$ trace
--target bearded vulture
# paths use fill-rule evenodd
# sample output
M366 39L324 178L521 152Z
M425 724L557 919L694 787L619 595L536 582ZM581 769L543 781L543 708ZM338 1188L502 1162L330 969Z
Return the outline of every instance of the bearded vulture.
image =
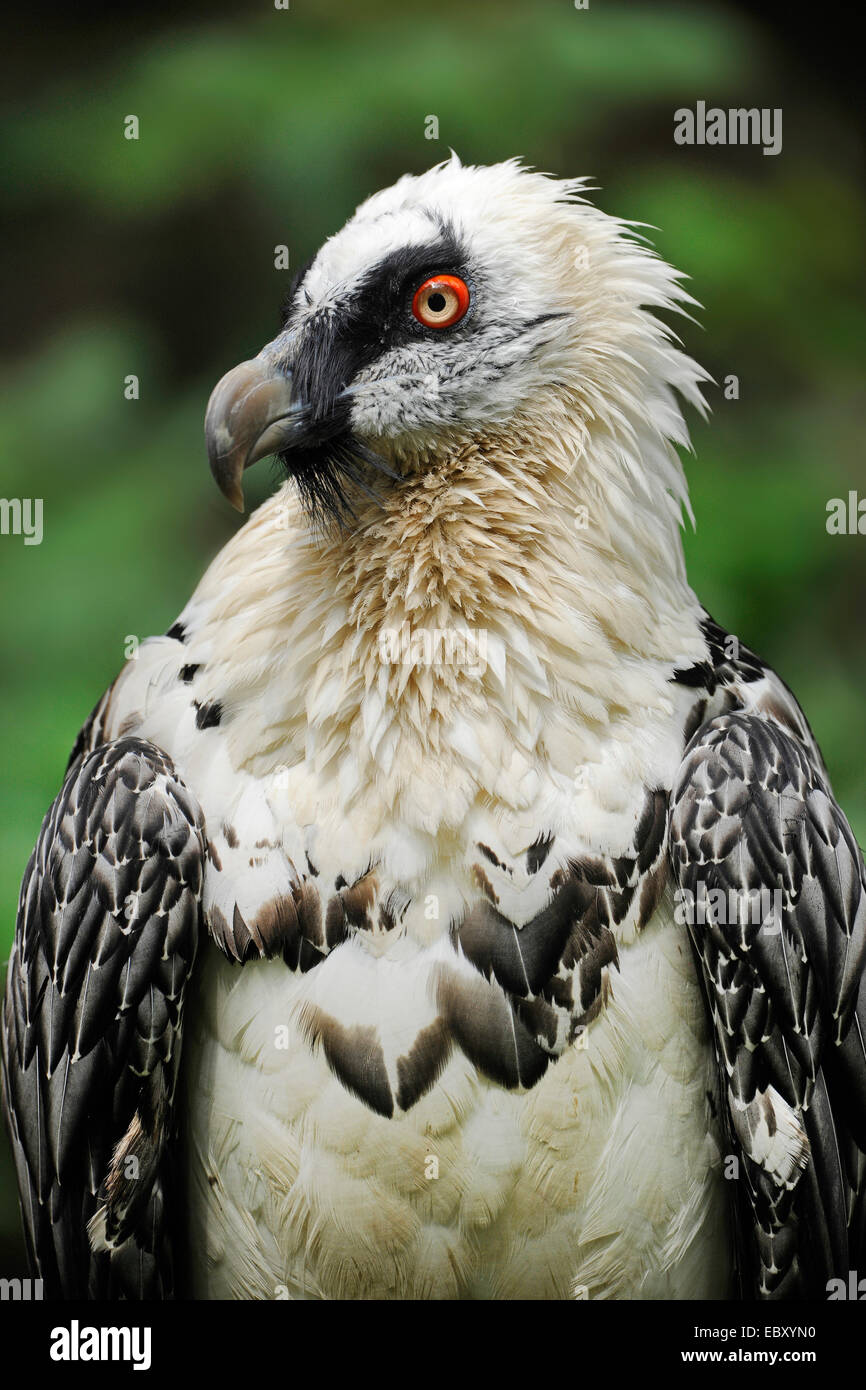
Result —
M239 510L243 469L270 454L285 466L284 482L225 546L168 632L142 643L84 725L24 876L3 1014L3 1087L31 1264L51 1297L249 1299L678 1299L826 1297L827 1282L864 1266L866 875L807 721L783 680L704 610L687 583L679 528L689 500L676 446L689 443L680 403L703 409L703 373L656 310L686 312L695 302L633 227L593 207L584 180L557 181L514 162L467 168L456 158L370 197L295 280L279 337L220 381L207 408L206 435L213 477Z

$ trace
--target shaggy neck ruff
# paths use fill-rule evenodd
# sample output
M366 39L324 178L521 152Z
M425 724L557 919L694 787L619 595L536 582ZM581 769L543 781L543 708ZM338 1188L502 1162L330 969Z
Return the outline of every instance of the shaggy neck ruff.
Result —
M403 480L376 506L366 501L349 531L323 538L309 530L290 482L260 508L215 561L196 594L206 621L197 636L218 698L230 716L224 726L234 763L259 776L304 764L321 785L335 786L343 807L373 797L384 815L402 814L415 824L458 824L479 796L525 807L537 793L538 767L567 779L606 737L629 737L636 718L671 712L670 669L700 657L699 606L686 582L678 523L686 489L678 458L652 409L632 418L583 426L577 402L553 395L503 432L459 441L443 456L402 460Z

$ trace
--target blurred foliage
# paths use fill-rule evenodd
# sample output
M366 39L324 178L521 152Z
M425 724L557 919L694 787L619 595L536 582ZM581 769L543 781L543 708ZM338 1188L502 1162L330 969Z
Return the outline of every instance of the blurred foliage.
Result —
M825 533L826 500L866 486L861 460L864 208L861 147L842 88L812 68L812 28L797 48L738 8L593 2L582 12L567 0L407 8L398 0L369 0L362 7L292 0L287 12L260 1L177 13L150 7L89 24L79 14L21 34L2 88L6 257L0 398L0 496L44 498L44 542L39 548L0 538L3 659L0 689L0 949L9 952L19 879L80 723L124 660L123 639L165 630L236 521L210 482L200 433L207 394L219 374L272 337L289 277L274 268L274 246L286 243L296 269L367 194L456 150L465 162L489 162L515 154L557 174L590 173L604 209L650 223L658 250L692 276L702 326L680 325L686 344L720 383L733 372L740 380L738 401L710 389L711 420L693 423L694 459L687 460L698 534L685 537L692 583L712 613L773 663L796 690L823 745L835 787L862 842L866 836L863 601L866 541ZM753 148L683 148L673 144L673 110L697 101L784 108L784 149L777 158ZM7 1153L0 1148L0 1273L13 1273L16 1220ZM140 376L141 400L124 400L123 378ZM140 117L140 140L122 138L128 114ZM424 139L428 115L439 117L439 141ZM267 476L250 483L253 503L267 491Z

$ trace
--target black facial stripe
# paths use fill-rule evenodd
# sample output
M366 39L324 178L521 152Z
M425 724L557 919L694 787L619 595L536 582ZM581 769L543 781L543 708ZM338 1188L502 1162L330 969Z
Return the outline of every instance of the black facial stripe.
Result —
M340 434L349 415L346 403L337 404L337 398L357 370L369 360L357 335L347 333L348 321L340 312L328 310L308 321L293 366L293 387L295 400L307 404L310 429L319 443Z
M345 302L312 317L305 326L293 368L294 384L298 399L310 403L310 422L319 443L323 442L322 427L326 441L341 434L348 420L348 404L337 402L340 392L387 348L411 337L421 326L407 321L406 311L413 292L423 280L434 273L455 273L463 264L466 255L455 233L449 229L424 245L398 248L372 267Z
M439 220L440 235L423 244L401 248L381 258L343 301L311 315L305 322L292 368L295 399L309 408L290 446L280 453L280 460L298 483L303 501L312 515L330 514L341 519L347 505L342 474L350 475L358 461L349 426L351 398L340 396L356 375L390 348L430 331L413 318L410 311L412 295L426 278L437 273L454 273L469 278L464 266L465 252L454 231ZM290 309L288 323L297 309Z
M385 307L385 315L380 317L380 328L388 327L394 319L401 320L412 294L425 279L440 273L459 273L465 269L466 254L454 230L446 227L439 237L424 245L401 248L391 253L369 271L354 299L356 305L360 305L364 314L374 317Z

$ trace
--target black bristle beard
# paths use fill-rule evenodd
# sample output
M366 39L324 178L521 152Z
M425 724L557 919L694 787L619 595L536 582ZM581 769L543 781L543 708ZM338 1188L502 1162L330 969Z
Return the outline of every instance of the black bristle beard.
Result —
M364 493L381 506L380 499L366 480L368 465L356 450L350 437L330 440L316 447L302 450L294 449L284 451L277 457L283 476L291 479L296 484L304 513L311 527L322 534L348 531L357 520L357 514L351 499L352 494Z

